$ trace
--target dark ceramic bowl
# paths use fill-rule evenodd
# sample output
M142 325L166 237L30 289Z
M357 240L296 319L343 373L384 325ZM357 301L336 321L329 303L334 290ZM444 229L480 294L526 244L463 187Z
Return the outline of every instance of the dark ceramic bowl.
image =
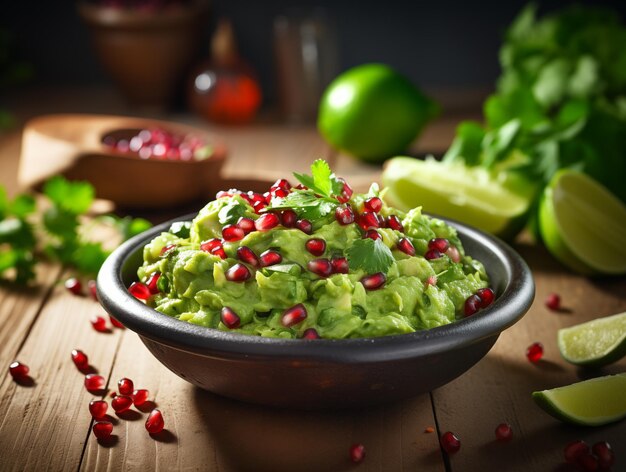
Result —
M141 264L144 245L170 226L167 222L139 235L123 244L108 258L100 271L97 282L99 298L105 309L130 329L136 332L155 357L177 375L202 388L225 396L249 402L282 407L310 409L361 406L388 402L430 391L458 377L481 359L495 343L501 331L518 321L530 307L534 296L534 283L528 267L518 254L498 239L456 222L448 222L457 228L466 252L484 263L498 298L492 305L473 316L445 326L409 334L365 339L330 340L305 340L275 339L224 332L180 321L153 310L129 295L126 288L137 278L136 271ZM175 220L190 220L195 215L188 215Z

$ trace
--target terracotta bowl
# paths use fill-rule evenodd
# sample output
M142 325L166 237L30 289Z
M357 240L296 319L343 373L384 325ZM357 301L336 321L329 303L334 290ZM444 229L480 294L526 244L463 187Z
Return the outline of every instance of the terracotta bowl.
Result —
M142 261L142 247L159 233L168 229L171 222L160 225L130 240L118 248L107 260L100 271L97 282L99 298L104 308L131 330L136 332L153 355L169 369L194 385L221 395L258 404L301 409L315 409L353 407L391 402L430 391L458 377L486 355L496 341L501 331L518 321L530 307L534 296L534 283L529 269L520 256L500 240L464 225L447 221L456 228L467 252L483 262L491 279L497 298L492 305L473 316L445 326L408 334L366 339L328 340L300 340L274 339L230 333L203 327L180 321L153 310L129 295L126 288L137 278L136 271ZM195 215L188 215L177 220L190 220Z

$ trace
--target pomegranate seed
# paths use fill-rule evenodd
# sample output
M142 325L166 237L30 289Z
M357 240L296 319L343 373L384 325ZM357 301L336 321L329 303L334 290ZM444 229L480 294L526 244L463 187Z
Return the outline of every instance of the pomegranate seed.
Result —
M103 418L106 414L108 407L107 401L101 400L94 400L89 403L89 411L93 418L98 419Z
M347 259L344 257L336 257L338 258L333 258L332 257L331 262L333 273L349 274L349 265Z
M546 307L550 309L550 310L557 311L560 309L561 305L561 300L559 295L555 293L550 293L546 299L545 303Z
M100 301L98 300L97 291L97 285L95 280L89 280L87 286L88 284L88 289L91 296L95 301Z
M114 316L109 315L109 318L111 325L117 328L121 329L125 329L125 327L120 321L113 317Z
M375 213L369 212L364 212L359 216L358 223L361 228L365 231L371 228L378 228L380 225L377 217Z
M222 228L222 236L225 241L232 242L241 240L246 235L243 229L235 225L227 225Z
M100 316L93 316L90 321L92 325L93 329L99 332L106 332L107 330L106 321L104 317Z
M216 248L221 248L222 246L222 240L217 238L212 238L212 239L205 241L201 243L200 248L203 251L211 253L212 250Z
M89 374L85 376L84 382L85 388L89 391L98 391L104 388L105 384L105 380L103 376L95 374Z
M440 443L442 448L445 452L449 454L453 454L459 451L461 446L460 440L456 436L453 432L448 431L443 434L440 439Z
M360 463L364 460L366 452L363 444L353 444L350 448L349 452L351 461L356 464Z
M76 367L80 370L86 370L89 366L88 360L88 356L81 350L73 349L71 352L71 357Z
M308 187L304 186L304 185L300 183L294 187L295 189L300 190L308 190Z
M120 394L125 395L131 395L134 389L134 385L132 380L127 378L123 378L118 381L118 390Z
M175 248L176 248L176 246L175 244L171 244L165 246L161 249L160 254L162 256L164 255Z
M255 253L247 246L242 246L237 249L237 255L240 260L256 268L259 264L259 260Z
M344 226L353 223L355 220L355 216L352 209L349 205L347 206L338 206L335 211L335 217L339 224Z
M395 215L391 215L387 218L386 225L387 227L397 231L404 232L404 228L399 218Z
M289 191L292 187L288 180L284 179L279 179L270 187L273 188L279 188L284 190Z
M445 253L452 261L456 263L460 262L461 258L460 254L458 250L455 246L451 245Z
M259 231L266 231L271 229L275 227L280 223L279 219L277 215L273 213L265 213L258 218L255 222L255 228Z
M142 300L148 300L151 296L150 290L144 283L138 282L133 282L128 289L129 293L137 299Z
M338 178L337 180L343 183L343 188L341 192L341 195L337 196L337 200L341 202L341 203L345 203L349 201L353 193L352 189L346 181L342 178Z
M376 290L380 288L385 284L386 280L386 276L381 272L379 272L374 274L365 276L360 280L366 290Z
M73 277L69 278L65 281L65 288L73 294L76 295L81 295L82 293L82 286L81 282L77 279Z
M139 390L134 390L134 391L132 395L132 399L135 406L139 406L145 403L148 398L149 394L149 391L145 389L137 389Z
M537 363L543 356L543 346L540 342L535 342L528 347L526 352L526 356L531 363Z
M401 251L410 256L415 256L416 252L415 248L409 239L405 238L400 238L397 243L397 248Z
M612 467L615 461L615 456L613 451L609 443L605 441L595 443L592 447L593 454L597 457L600 468L605 469Z
M495 432L496 439L501 442L508 442L512 440L512 429L510 425L506 423L501 423L496 427Z
M253 209L257 215L258 214L268 205L266 203L262 201L258 201L253 204Z
M220 317L223 324L227 326L230 329L237 329L240 325L240 318L232 308L226 306L222 308Z
M282 256L277 252L272 250L268 250L264 252L259 256L261 267L265 267L277 264L282 262Z
M313 238L306 241L305 246L308 252L316 256L321 256L325 252L326 248L326 243L323 239L317 238Z
M305 306L300 303L284 311L281 318L281 323L286 327L290 327L301 322L302 321L307 318L307 311Z
M563 451L565 462L571 464L575 464L578 462L579 458L588 454L590 450L586 442L581 440L577 440L571 442L566 445Z
M224 198L228 197L232 197L233 195L232 193L225 191L218 191L216 195L216 199Z
M434 249L430 249L424 254L424 258L428 260L438 259L442 257L442 255L438 250Z
M303 219L302 220L298 220L296 223L296 228L307 234L311 234L312 232L312 224L309 220Z
M150 413L146 421L145 426L146 430L151 434L156 434L161 432L164 428L164 420L161 412L157 409L153 409Z
M94 423L92 428L93 432L97 439L103 440L109 438L112 432L113 428L112 423L108 421L101 421Z
M111 400L111 405L113 409L114 409L116 413L121 413L126 411L129 409L133 402L130 396L124 395L118 395Z
M307 328L303 333L302 338L305 339L320 339L321 337L315 328Z
M254 230L255 230L255 225L254 221L250 218L244 217L240 217L237 223L237 226L243 230L246 235Z
M438 281L437 276L433 275L432 275L428 277L426 281L426 285L437 285Z
M10 364L9 369L10 374L14 379L18 380L23 379L28 376L29 370L28 366L18 361L14 361L14 362Z
M224 260L225 258L226 260L227 256L222 246L221 245L212 249L211 248L210 254L217 256Z
M581 456L576 463L586 472L595 472L599 470L599 461L595 456L591 454Z
M287 228L291 228L295 227L297 220L297 215L293 210L287 209L289 210L284 210L281 214L281 223L283 226Z
M231 267L227 270L225 275L227 280L235 282L244 282L250 278L251 274L248 268L244 264L237 263Z
M481 299L478 295L474 294L466 299L464 306L464 314L466 317L471 316L478 312L481 306Z
M159 290L157 284L161 274L160 272L156 272L152 274L151 275L146 282L146 286L147 286L151 294L155 294L159 293Z
M366 231L363 237L364 239L367 238L374 240L382 239L380 234L377 230L373 229L370 229Z
M282 198L286 197L289 193L289 191L281 188L272 188L270 191L270 195L273 197L278 198Z
M495 294L491 288L482 288L477 290L476 294L480 299L480 307L485 308L489 306L493 302L495 298Z
M315 259L308 262L307 266L308 270L312 272L321 277L327 277L331 275L333 270L331 262L327 259Z
M364 209L367 211L377 213L381 210L382 206L382 201L380 198L376 197L372 197L367 199L364 201Z
M440 253L444 253L449 249L450 245L448 240L444 238L432 238L428 243L428 247L429 249L433 249L439 251Z

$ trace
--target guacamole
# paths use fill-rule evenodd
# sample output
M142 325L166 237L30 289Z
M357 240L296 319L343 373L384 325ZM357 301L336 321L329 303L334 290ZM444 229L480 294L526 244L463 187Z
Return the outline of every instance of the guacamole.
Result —
M150 289L146 302L160 312L183 321L219 330L269 337L290 338L363 338L408 333L448 324L473 313L492 300L479 295L488 291L488 277L482 264L466 255L455 229L438 219L423 215L420 207L405 213L384 204L384 193L374 184L366 194L355 194L346 182L332 173L325 162L320 160L312 165L312 175L294 174L301 183L295 187L281 179L264 195L234 190L218 193L217 198L206 205L191 222L176 223L144 247L144 264L138 270L139 284Z

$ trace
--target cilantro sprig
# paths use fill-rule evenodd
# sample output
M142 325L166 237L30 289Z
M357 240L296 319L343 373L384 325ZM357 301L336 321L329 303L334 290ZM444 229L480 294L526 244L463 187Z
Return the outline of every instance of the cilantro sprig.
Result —
M381 239L374 240L369 238L355 240L346 252L350 270L357 270L361 269L370 274L381 272L386 273L394 262L394 258L389 248L383 243Z

